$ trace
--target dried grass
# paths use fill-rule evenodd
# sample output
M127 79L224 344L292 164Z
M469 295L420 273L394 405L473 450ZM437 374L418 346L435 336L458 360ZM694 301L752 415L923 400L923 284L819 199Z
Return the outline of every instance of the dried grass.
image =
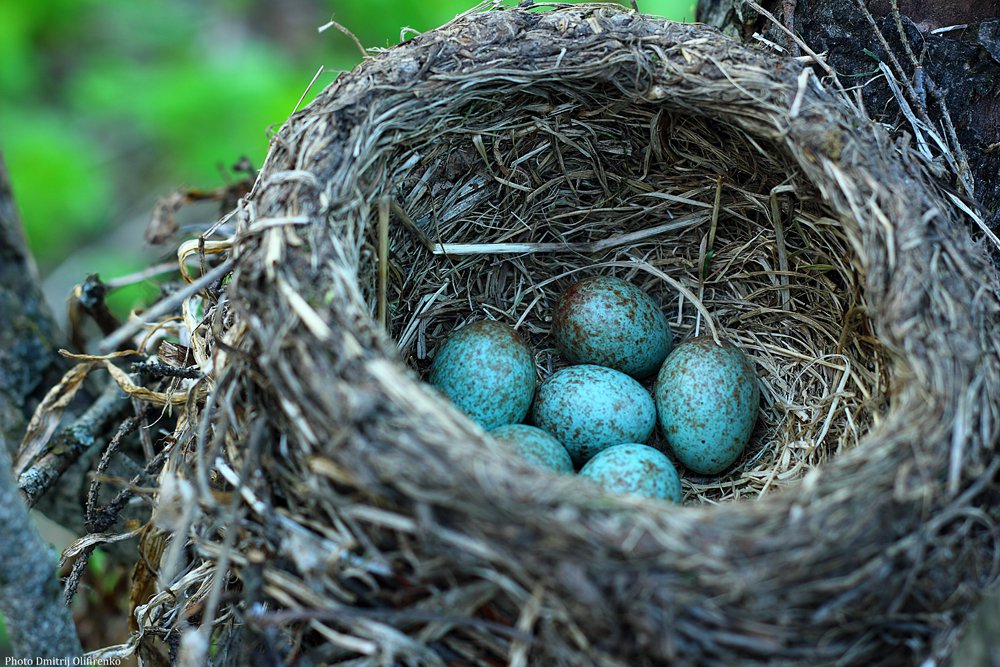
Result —
M235 237L209 246L233 266L226 288L186 295L181 319L160 329L184 336L206 378L189 381L158 492L155 520L144 532L137 628L133 642L105 653L154 652L161 637L182 661L203 658L214 640L218 662L241 664L253 656L308 663L470 665L834 664L899 664L945 653L972 601L998 574L995 458L1000 420L1000 342L997 276L956 223L960 215L913 157L796 65L740 46L703 27L668 23L608 6L574 6L547 12L509 10L474 13L371 58L329 88L281 130L253 192L234 214ZM450 330L472 319L491 318L512 323L533 343L542 377L560 365L546 336L553 301L569 282L594 273L622 275L659 300L680 338L706 331L737 341L752 356L762 381L764 413L747 455L722 478L685 477L685 507L604 495L586 481L553 476L518 463L416 378ZM200 255L205 273L218 260Z
M497 319L516 327L534 346L541 379L563 366L548 335L554 302L565 287L587 275L608 274L630 279L659 301L679 339L706 333L740 342L761 370L765 410L757 433L743 460L727 475L702 478L686 474L687 502L734 500L779 487L834 454L856 444L887 396L888 363L866 316L861 284L864 270L851 259L850 242L814 189L797 183L785 164L741 132L710 127L704 120L629 104L614 105L582 96L571 101L541 103L531 97L477 105L467 112L476 120L424 146L409 147L388 162L409 165L405 173L388 177L401 185L393 195L400 220L386 243L394 280L388 285L389 329L406 364L423 371L437 346L456 328L474 319ZM424 184L457 160L468 166L435 198ZM378 286L365 282L366 297L382 306ZM604 105L601 115L578 120L581 110ZM527 112L513 117L507 108L510 104Z

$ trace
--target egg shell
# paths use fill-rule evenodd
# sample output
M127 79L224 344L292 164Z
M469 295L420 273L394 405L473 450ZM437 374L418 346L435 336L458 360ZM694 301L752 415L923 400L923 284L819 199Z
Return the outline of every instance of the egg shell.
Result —
M662 499L680 503L682 495L681 482L675 467L666 455L652 447L636 443L626 443L607 448L595 455L580 471L580 475L596 481L605 491L615 494L633 494L646 497Z
M655 427L656 415L654 402L648 391L633 378L619 371L595 365L577 365L557 371L539 386L532 410L532 420L534 424L556 437L564 446L577 466L581 465L596 453L607 447L619 444L646 441Z
M647 377L656 372L669 352L672 344L672 333L665 316L650 296L627 281L609 276L595 276L580 281L569 287L561 296L554 310L551 333L558 349L564 358L573 363L592 364L609 367L639 378Z
M509 424L493 429L489 434L495 439L510 446L523 458L534 465L563 473L572 473L574 470L571 458L565 448L556 438L539 428L523 424Z
M727 468L741 455L747 444L758 415L760 396L754 367L742 350L728 342L717 344L711 336L690 339L677 346L667 358L658 374L654 392L659 422L669 447L678 461L692 471L703 474L715 474Z
M430 369L428 381L448 397L454 405L487 430L503 425L523 421L530 407L536 385L536 375L532 352L520 336L508 325L493 321L480 321L468 325L453 333L437 352Z

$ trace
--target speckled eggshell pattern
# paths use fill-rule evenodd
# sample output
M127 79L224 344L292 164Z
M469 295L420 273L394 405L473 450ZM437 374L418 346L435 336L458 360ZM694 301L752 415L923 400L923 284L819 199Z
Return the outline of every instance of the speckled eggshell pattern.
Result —
M656 415L654 402L648 391L633 378L619 371L595 365L577 365L557 371L539 386L532 412L532 420L534 424L556 437L568 451L575 465L580 466L600 450L613 445L647 440L655 427Z
M429 372L428 381L448 397L457 407L487 430L503 425L523 421L530 407L536 385L536 375L532 352L518 334L506 324L492 321L480 321L466 326L453 333L437 352Z
M521 424L509 424L497 428L490 431L490 435L499 441L512 447L523 458L534 465L563 473L573 473L574 469L571 458L566 450L558 440L541 429L533 426Z
M667 456L650 446L634 443L627 443L610 447L596 454L580 471L579 475L595 480L606 492L614 494L630 494L673 501L680 504L682 496L681 483L677 471Z
M561 296L554 310L552 325L552 336L562 356L573 363L592 364L613 368L638 378L650 376L657 371L671 348L672 334L665 316L650 296L627 281L607 276L595 276L580 281L569 287Z
M760 397L757 379L752 363L739 348L728 342L718 345L711 336L690 339L677 346L667 358L658 374L654 391L659 423L669 446L678 461L692 471L703 474L715 474L727 468L740 456L747 444L758 414Z

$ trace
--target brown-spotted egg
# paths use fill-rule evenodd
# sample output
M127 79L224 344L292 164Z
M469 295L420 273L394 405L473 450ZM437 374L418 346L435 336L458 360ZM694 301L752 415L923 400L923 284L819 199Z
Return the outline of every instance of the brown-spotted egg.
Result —
M710 335L686 341L677 346L666 359L658 374L654 391L659 423L669 446L678 461L691 470L703 474L714 474L726 469L740 456L747 444L757 418L760 395L754 367L744 353L732 343L717 344Z
M630 494L673 501L680 504L682 496L681 482L675 467L664 454L652 447L636 443L627 443L610 447L599 452L584 465L579 474L594 480L607 492L615 494Z
M655 405L649 392L633 378L614 369L593 365L577 365L557 371L539 386L532 410L532 422L557 438L564 446L577 466L581 465L602 449L622 443L641 443L648 439L655 425L656 417Z
M438 351L432 363L428 380L451 400L463 412L487 430L506 424L516 423L524 419L532 402L536 385L536 373L532 352L520 336L508 325L493 321L480 321L468 325L453 333Z
M572 473L574 469L570 456L562 444L555 438L541 429L533 426L522 424L508 424L492 430L490 434L493 438L512 447L523 459L537 466L564 473Z
M627 281L609 276L594 276L582 280L569 287L561 296L555 308L552 323L552 335L557 347L564 358L574 363L599 365L615 369L638 378L646 377L656 372L671 348L672 334L665 316L650 296Z

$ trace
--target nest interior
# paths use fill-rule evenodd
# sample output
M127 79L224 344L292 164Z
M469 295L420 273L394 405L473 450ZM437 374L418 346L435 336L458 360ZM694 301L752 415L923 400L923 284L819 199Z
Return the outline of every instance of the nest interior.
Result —
M372 58L328 88L280 131L253 193L236 210L234 238L188 246L226 254L232 273L224 292L203 292L186 303L180 332L207 375L181 403L156 499L156 519L143 538L135 637L121 654L181 636L181 655L205 656L213 633L217 660L238 663L255 655L343 664L744 664L804 661L813 664L895 664L946 652L970 603L997 575L995 488L999 372L996 279L986 259L954 223L957 215L917 158L879 132L799 65L741 46L702 26L673 24L606 5L476 12ZM741 343L755 360L767 410L748 454L724 479L687 479L688 508L604 495L590 484L521 466L415 377L445 336L464 321L488 317L514 323L534 343L542 376L559 365L545 339L553 300L568 283L590 273L619 274L660 301L680 337L710 330Z
M872 330L861 290L863 270L840 223L794 164L771 143L760 144L738 129L671 112L652 102L615 98L606 87L572 89L543 83L526 92L495 100L475 100L451 112L466 121L452 128L419 128L386 162L406 168L389 176L400 221L391 218L384 251L389 263L383 291L376 272L362 284L374 318L385 309L387 324L404 360L421 371L452 330L474 319L493 318L515 326L534 347L541 380L563 365L548 336L552 310L560 293L572 282L594 274L618 275L639 285L669 313L676 339L705 334L739 342L759 368L764 394L762 420L743 459L726 475L707 477L685 474L689 500L735 499L781 486L830 456L857 443L888 396L888 360ZM379 240L377 223L365 240L377 267ZM659 436L651 442L667 450Z

